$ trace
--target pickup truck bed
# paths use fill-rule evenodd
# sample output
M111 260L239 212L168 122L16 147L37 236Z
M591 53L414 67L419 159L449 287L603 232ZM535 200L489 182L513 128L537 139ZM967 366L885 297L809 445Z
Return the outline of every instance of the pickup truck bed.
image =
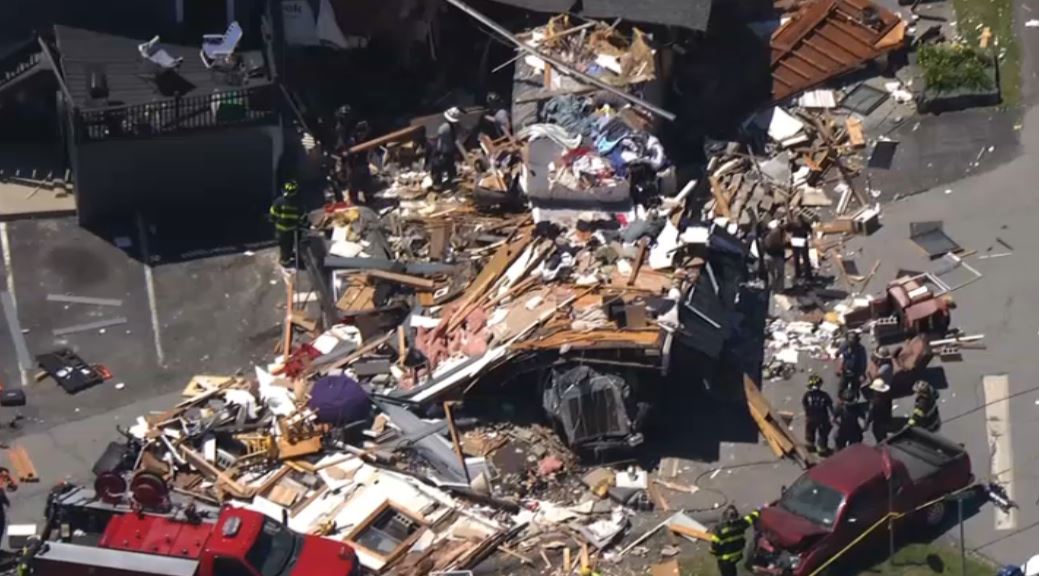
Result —
M949 467L955 460L965 457L965 451L963 447L953 443L942 437L932 434L923 434L917 430L909 429L890 437L886 442L891 452L891 456L903 464L911 480L915 483Z

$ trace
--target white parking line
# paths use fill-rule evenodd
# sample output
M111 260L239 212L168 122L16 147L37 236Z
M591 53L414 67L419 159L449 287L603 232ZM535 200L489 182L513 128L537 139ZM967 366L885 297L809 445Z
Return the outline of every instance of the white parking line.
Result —
M998 483L1005 488L1008 498L1014 499L1013 472L1013 458L1010 427L1009 377L1005 374L999 375L985 375L983 379L987 436L990 449L990 463L991 481ZM995 529L1000 531L1013 530L1017 528L1017 519L1016 510L1012 508L1008 514L995 507Z
M3 265L5 271L7 292L9 292L16 314L17 312L17 298L15 290L10 241L9 239L7 222L0 222L0 250L2 250ZM22 386L25 387L29 384L30 380L28 371L20 368L19 372Z
M154 338L154 343L157 359L160 366L165 366L164 354L161 341L160 326L156 303L153 273L152 268L150 265L151 257L148 247L147 240L147 232L144 221L142 216L138 212L137 217L138 239L140 243L142 261L143 259L147 295Z

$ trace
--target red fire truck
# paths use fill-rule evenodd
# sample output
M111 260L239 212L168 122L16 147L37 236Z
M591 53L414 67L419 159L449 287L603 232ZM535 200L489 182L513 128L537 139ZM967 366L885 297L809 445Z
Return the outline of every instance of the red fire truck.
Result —
M54 498L48 508L48 522L42 539L34 545L24 560L37 576L356 576L360 570L354 550L346 544L314 536L295 533L281 523L252 510L230 507L201 512L192 507L164 514L115 510L99 499L90 497L92 491L76 488ZM89 532L84 542L50 540L50 534L60 523L64 534L73 526L98 526L98 512L105 513L101 537L91 540Z

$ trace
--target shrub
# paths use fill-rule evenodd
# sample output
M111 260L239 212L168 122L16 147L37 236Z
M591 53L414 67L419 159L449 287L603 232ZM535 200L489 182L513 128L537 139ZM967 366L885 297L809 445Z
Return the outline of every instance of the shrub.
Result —
M989 71L991 60L988 56L968 45L943 43L925 45L918 50L918 61L923 72L926 88L940 92L948 92L960 90L987 90L993 88L993 79Z

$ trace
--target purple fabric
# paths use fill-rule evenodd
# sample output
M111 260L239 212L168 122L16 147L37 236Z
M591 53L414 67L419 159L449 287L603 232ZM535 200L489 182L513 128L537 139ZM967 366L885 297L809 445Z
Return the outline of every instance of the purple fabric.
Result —
M356 381L346 376L327 376L318 380L313 386L308 406L316 412L318 422L342 425L366 419L370 416L370 400L367 394Z

